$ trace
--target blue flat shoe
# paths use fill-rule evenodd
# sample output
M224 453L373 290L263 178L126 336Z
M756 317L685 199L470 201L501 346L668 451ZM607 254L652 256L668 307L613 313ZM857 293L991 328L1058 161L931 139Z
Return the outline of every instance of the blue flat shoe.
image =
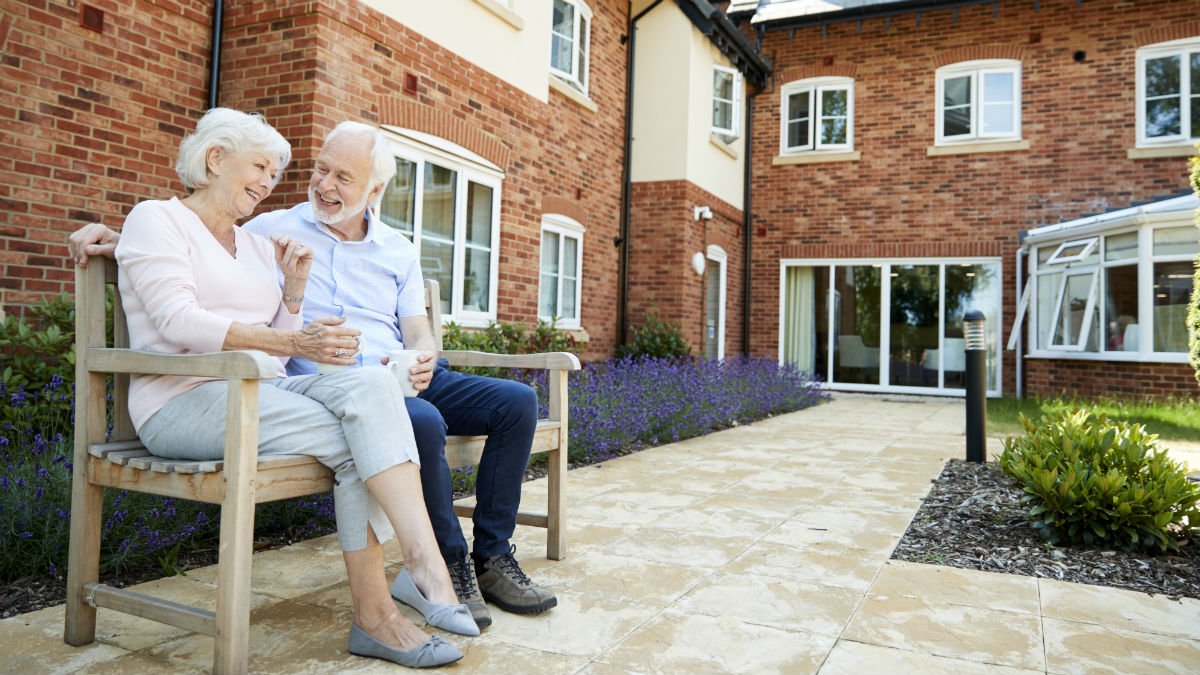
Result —
M348 651L352 654L386 660L409 668L427 668L440 666L455 662L463 658L462 652L452 645L437 636L433 636L423 644L411 650L403 651L382 643L353 622L349 634Z
M470 637L480 636L480 628L473 619L467 604L435 604L426 599L415 584L407 568L402 568L391 588L391 595L397 601L416 610L422 614L429 625L454 633Z

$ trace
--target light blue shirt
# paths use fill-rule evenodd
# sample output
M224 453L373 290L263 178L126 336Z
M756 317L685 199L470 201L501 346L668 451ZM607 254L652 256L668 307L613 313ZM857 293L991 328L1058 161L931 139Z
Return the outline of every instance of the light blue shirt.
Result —
M266 237L283 235L298 240L313 250L313 262L305 292L302 310L305 324L319 317L346 316L348 325L362 330L363 346L358 360L364 365L378 365L389 350L398 349L403 338L397 318L426 315L422 275L416 247L399 232L376 220L368 211L366 235L362 241L342 241L323 224L316 221L308 202L289 209L273 211L256 217L243 225L245 230ZM293 356L288 362L287 371L291 375L316 373L314 362Z

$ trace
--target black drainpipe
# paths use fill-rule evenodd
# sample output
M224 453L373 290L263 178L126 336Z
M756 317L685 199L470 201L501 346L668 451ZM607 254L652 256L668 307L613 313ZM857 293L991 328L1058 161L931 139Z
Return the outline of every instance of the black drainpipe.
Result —
M751 292L751 260L752 232L751 201L751 178L753 111L753 101L759 92L755 91L746 97L746 126L744 174L743 179L743 213L744 249L743 272L742 352L744 356L750 356Z
M626 341L627 327L628 279L631 203L631 162L633 105L634 61L636 42L636 23L663 1L656 0L651 5L630 19L627 32L628 36L625 122L624 155L622 171L622 185L620 233L614 240L614 244L622 247L619 259L619 280L617 306L618 320L617 345L623 345Z
M210 62L208 109L218 107L218 98L220 78L220 67L223 15L223 0L216 0L214 8L214 14L212 30L212 42Z

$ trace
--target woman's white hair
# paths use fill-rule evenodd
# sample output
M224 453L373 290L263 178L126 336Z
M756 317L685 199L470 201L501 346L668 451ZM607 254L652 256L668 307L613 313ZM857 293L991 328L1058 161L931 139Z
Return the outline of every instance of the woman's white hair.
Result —
M372 156L372 166L367 193L379 185L386 185L394 176L396 172L396 161L387 138L383 131L374 126L359 122L351 121L343 121L336 125L326 136L323 142L327 144L342 135L355 134L369 135L373 141L371 150ZM383 195L382 190L379 195L370 206L377 207Z
M211 181L206 162L209 149L218 148L230 153L265 152L278 157L279 164L274 183L277 184L291 158L291 146L278 131L268 124L261 114L243 112L227 108L213 108L204 114L197 124L196 130L181 142L176 169L181 181L189 193L207 186Z

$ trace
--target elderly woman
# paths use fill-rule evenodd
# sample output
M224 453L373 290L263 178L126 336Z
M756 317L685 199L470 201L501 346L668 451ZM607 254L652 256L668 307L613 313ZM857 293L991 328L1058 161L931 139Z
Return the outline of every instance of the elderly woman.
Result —
M335 472L335 515L356 614L350 631L349 652L415 667L441 666L463 657L455 646L423 632L399 613L391 597L377 543L395 531L405 554L405 568L397 585L408 589L405 601L423 613L430 624L460 634L479 635L467 607L459 604L438 548L423 500L416 446L399 385L385 368L347 368L330 374L285 377L283 367L289 355L340 366L355 364L358 331L342 326L343 319L320 319L302 327L301 307L312 255L300 241L279 238L273 242L241 230L236 221L248 216L271 193L290 158L290 145L259 116L218 108L208 112L181 145L177 171L189 195L182 199L140 202L127 216L116 252L132 347L176 354L255 348L280 357L279 378L260 384L259 454L310 454ZM217 459L223 455L226 385L220 380L177 376L134 376L130 386L130 413L141 440L155 454L172 458Z

